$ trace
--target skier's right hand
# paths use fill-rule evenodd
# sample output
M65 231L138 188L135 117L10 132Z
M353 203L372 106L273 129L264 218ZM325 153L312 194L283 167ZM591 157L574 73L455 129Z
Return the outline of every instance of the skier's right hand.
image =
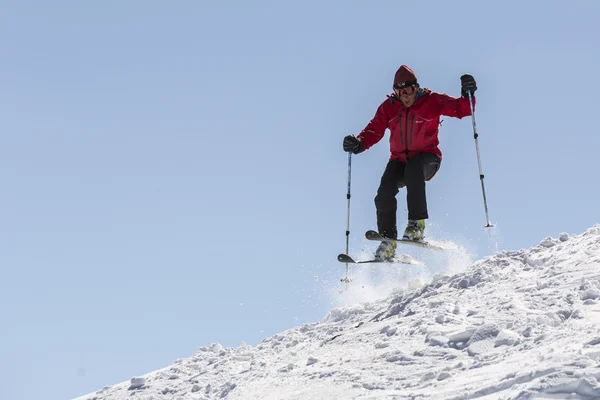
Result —
M349 135L344 138L343 144L343 148L345 152L350 152L356 154L360 153L364 151L364 144L358 138L353 135Z

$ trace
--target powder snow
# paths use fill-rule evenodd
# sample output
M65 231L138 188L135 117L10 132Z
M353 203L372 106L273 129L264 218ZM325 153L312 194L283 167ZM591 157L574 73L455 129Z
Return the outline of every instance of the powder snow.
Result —
M77 400L171 399L178 400L223 399L489 399L599 399L600 392L600 224L575 237L562 232L557 238L544 238L537 247L513 251L502 251L464 267L459 273L437 274L425 284L411 284L392 290L387 297L332 309L322 321L306 324L265 339L255 347L244 344L236 348L225 348L216 343L199 349L192 357L178 360L171 366L83 396Z

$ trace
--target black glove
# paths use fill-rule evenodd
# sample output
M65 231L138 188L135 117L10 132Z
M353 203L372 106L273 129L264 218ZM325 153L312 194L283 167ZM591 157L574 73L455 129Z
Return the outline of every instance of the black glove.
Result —
M349 135L344 138L343 144L343 148L345 152L351 152L355 154L356 154L360 153L364 151L364 144L358 138L353 135Z
M471 92L472 97L477 89L476 82L473 76L469 74L466 74L461 76L460 81L461 79L461 95L464 97L468 97L468 92Z

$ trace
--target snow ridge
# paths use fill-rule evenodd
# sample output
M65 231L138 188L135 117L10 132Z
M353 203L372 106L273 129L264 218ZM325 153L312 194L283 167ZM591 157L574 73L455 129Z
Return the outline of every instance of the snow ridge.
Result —
M268 338L255 347L244 344L237 348L224 348L218 344L200 348L191 358L178 360L171 366L79 398L84 400L163 399L195 400L206 399L472 399L581 399L600 398L600 224L574 237L562 232L558 238L545 238L535 248L501 252L476 262L462 272L451 276L437 276L430 282L416 289L396 291L384 299L333 309L321 322L303 325Z

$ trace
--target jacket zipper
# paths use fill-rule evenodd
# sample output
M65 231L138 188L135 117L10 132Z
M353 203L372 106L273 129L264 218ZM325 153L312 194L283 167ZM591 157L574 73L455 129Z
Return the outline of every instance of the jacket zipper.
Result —
M406 145L405 149L406 161L408 162L409 149L408 148L408 120L409 110L407 107L406 114L406 118L405 116L406 121L405 122L405 136L406 142L405 140Z
M410 142L412 145L412 143L414 136L414 126L415 116L414 112L411 116L411 120L410 133Z

